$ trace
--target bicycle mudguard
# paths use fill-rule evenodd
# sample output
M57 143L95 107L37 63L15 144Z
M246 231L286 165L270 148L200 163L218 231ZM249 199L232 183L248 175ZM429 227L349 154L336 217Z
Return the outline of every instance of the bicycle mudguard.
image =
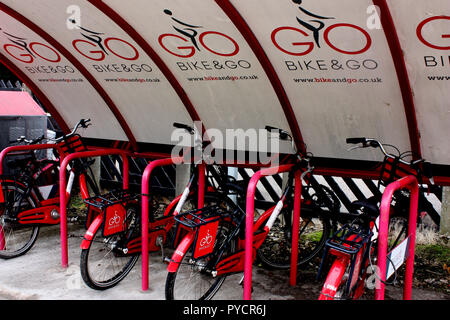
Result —
M220 261L216 267L217 275L218 276L220 276L226 274L242 272L244 271L245 261L245 250L241 250L224 259ZM252 253L252 261L254 261L256 257L256 250L257 249L253 248Z
M25 189L26 189L26 185L22 183L19 181L13 179L0 176L0 204L5 202L5 200L3 192L3 188L2 183L7 183L16 184Z
M98 214L89 227L84 236L81 245L81 249L88 249L91 242L95 234L102 224L104 219L102 214Z
M195 238L196 234L195 232L189 232L181 241L174 253L169 264L167 268L168 272L176 272L181 261L184 256L187 252L191 246Z
M334 300L336 293L342 278L349 262L349 258L343 256L338 258L337 258L333 264L327 277L318 300Z

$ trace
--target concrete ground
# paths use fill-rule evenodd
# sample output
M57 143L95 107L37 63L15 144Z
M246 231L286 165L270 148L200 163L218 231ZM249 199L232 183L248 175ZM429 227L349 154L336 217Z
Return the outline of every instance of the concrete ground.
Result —
M105 291L96 291L86 286L81 278L79 265L81 240L78 236L83 235L83 230L76 225L69 224L69 233L75 237L69 237L69 267L65 269L61 267L61 259L59 226L41 228L41 232L34 246L26 255L13 259L0 261L0 299L7 300L160 300L165 299L164 294L166 275L166 265L162 263L160 253L151 254L149 270L149 290L145 292L141 290L141 263L140 259L129 275L115 287ZM253 300L316 300L320 291L320 284L314 281L315 272L299 270L300 277L296 287L288 287L289 271L268 271L255 266L253 273ZM223 300L238 300L242 298L242 288L238 283L242 275L234 275L227 278L215 298ZM413 290L413 298L421 300L449 300L447 296L435 292L420 290ZM386 296L390 299L401 299L401 288L388 288Z

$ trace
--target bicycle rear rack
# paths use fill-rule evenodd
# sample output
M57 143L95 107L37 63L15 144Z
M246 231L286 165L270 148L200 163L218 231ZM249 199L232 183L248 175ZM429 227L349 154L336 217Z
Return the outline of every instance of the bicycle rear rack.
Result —
M359 274L353 275L358 254L369 241L373 234L369 229L362 228L353 224L346 224L337 231L331 238L326 241L322 260L319 269L316 279L320 279L324 268L327 264L329 255L331 250L333 251L333 255L338 256L348 256L350 263L349 275L344 293L344 297L350 292L354 276L359 277ZM370 253L366 250L363 251L362 261L365 261L366 255Z
M103 195L100 195L85 199L84 201L87 205L88 211L86 218L86 226L88 227L96 214L104 214L104 218L102 231L104 236L109 236L124 231L127 219L127 207L133 202L138 205L140 195L130 193L126 190L115 190Z

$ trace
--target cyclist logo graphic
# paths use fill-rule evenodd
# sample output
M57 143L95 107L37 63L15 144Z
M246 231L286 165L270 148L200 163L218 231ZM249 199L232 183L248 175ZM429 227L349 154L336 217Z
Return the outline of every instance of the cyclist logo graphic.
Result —
M212 237L209 232L211 230L208 230L206 235L205 237L201 239L200 244L201 247L203 247L207 245L210 245L212 241Z
M172 11L171 11L167 9L163 11L165 12L164 13L172 17L171 19L185 28L181 29L179 27L173 26L173 27L176 31L190 39L192 43L199 52L201 50L200 49L197 43L196 37L198 34L197 30L194 29L204 28L201 26L197 26L185 23L171 16L173 15Z
M271 34L271 39L276 48L286 54L293 56L304 56L310 53L316 48L321 49L323 45L322 40L331 49L339 53L349 55L358 55L366 52L371 48L372 42L370 34L364 29L351 23L336 23L327 25L325 22L337 18L322 15L315 13L303 7L303 0L291 0L294 4L298 5L299 14L296 15L296 21L299 25L298 27L288 26L281 26L274 29ZM349 32L353 38L357 37L362 39L361 46L357 43L356 48L347 48L343 47L339 37L350 37ZM307 39L312 36L312 41L300 41L299 39ZM287 37L292 40L281 40ZM283 38L278 35L284 34Z
M165 9L164 12L166 15L170 16L172 21L177 24L171 26L178 33L168 33L162 34L157 38L160 45L164 50L173 55L182 58L190 58L203 49L215 55L226 57L236 56L240 49L238 43L231 37L223 33L215 31L200 31L205 27L184 22L177 18L173 17L173 13L170 9ZM181 42L183 44L189 43L192 45L180 45L172 48L174 42Z
M219 221L215 221L202 226L198 229L197 240L195 247L194 258L202 257L210 254L213 250L219 223Z
M114 234L124 231L126 223L126 211L122 204L116 204L107 208L106 211L104 221L104 236L108 236Z
M132 44L122 39L114 37L105 37L105 33L98 32L85 28L80 25L76 25L76 30L81 30L80 34L85 38L83 39L77 39L71 42L76 51L88 59L96 61L103 61L110 53L122 59L130 61L137 60L139 57L139 52ZM74 19L69 21L75 25L77 23ZM99 49L94 51L90 48Z
M119 215L118 214L117 209L114 214L114 217L110 218L109 221L109 226L113 226L114 227L118 225L120 223L121 219Z
M11 43L5 43L2 48L11 56L16 59L24 63L30 64L34 62L38 57L49 62L53 63L57 63L61 61L61 57L57 51L49 46L43 43L37 42L29 42L26 38L17 36L2 30L2 28L0 28L2 32Z
M303 0L293 0L293 4L294 3L299 5L298 9L304 14L308 16L313 18L314 19L308 21L308 22L298 17L296 17L296 18L300 25L313 32L313 36L316 43L319 48L320 48L319 38L320 34L320 31L325 27L325 23L320 20L336 19L333 17L326 17L315 14L306 9L303 8L302 5ZM316 24L316 26L313 25Z

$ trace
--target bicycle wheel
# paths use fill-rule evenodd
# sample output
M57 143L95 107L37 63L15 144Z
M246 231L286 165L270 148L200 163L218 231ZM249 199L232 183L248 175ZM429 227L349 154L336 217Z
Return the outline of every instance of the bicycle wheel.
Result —
M192 259L193 247L191 245L184 255L175 272L169 272L166 281L165 291L167 300L209 300L213 298L222 285L227 275L214 277L210 271L206 270L208 265L217 258L218 248L225 244L232 230L234 225L228 221L220 221L212 255L202 259ZM227 198L214 195L215 194L205 194L205 206L216 205L225 206L231 209L235 207L234 203ZM235 244L234 239L228 243L222 258L235 251ZM196 197L192 197L191 201L187 201L185 207L192 207L192 201L196 202ZM184 206L182 211L186 210Z
M126 222L127 226L126 230L118 234L106 237L103 236L101 226L97 229L95 234L87 249L82 249L80 263L81 275L83 280L90 288L98 290L104 290L112 287L116 285L127 276L137 262L140 253L129 254L122 248L126 248L128 240L140 236L140 224L136 207L129 207L127 210Z
M6 202L0 208L0 258L8 259L20 256L24 254L30 250L34 244L38 236L40 227L35 225L24 225L19 223L17 217L19 213L37 207L37 203L31 196L27 196L27 189L14 181L2 181L2 191Z
M262 264L266 267L273 269L287 269L291 267L292 237L292 222L286 219L292 219L292 214L283 211L277 218L266 239L258 250L257 255ZM320 251L323 247L331 232L331 228L329 220L323 215L317 214L313 212L307 212L303 209L300 215L300 222L298 246L298 266L302 266L312 260Z

